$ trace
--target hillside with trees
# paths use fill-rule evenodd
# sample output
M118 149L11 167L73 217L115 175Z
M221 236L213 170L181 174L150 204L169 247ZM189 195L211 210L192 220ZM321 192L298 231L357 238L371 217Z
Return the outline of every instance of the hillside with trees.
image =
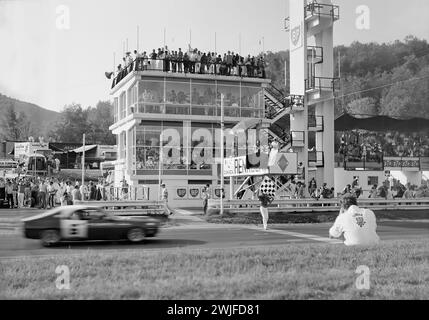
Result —
M337 93L336 106L336 116L346 112L353 114L372 115L384 115L397 118L409 118L414 117L429 118L429 45L427 41L408 36L404 40L385 44L370 43L364 44L355 41L349 46L337 46L334 50L335 61L341 56L341 91ZM285 85L285 64L289 67L289 51L283 51L277 53L267 52L267 74L272 79L273 84L287 93L289 86L289 74ZM338 63L336 63L334 74L338 76Z
M53 142L80 142L84 133L86 134L86 144L103 144L112 145L116 144L116 138L109 130L109 126L113 125L112 104L108 101L99 101L95 108L89 107L87 109L83 109L79 104L66 105L61 113L61 117L57 124L49 133L49 139Z
M57 121L59 117L59 113L54 111L48 110L34 104L22 101L0 94L0 139L5 140L27 140L29 136L39 137L40 136L46 136L51 126L53 126Z

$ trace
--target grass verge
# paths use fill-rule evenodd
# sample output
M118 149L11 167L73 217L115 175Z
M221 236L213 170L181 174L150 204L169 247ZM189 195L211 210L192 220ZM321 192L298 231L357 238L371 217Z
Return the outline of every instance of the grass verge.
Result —
M314 212L309 212L307 213L270 213L269 218L269 223L275 224L294 223L317 223L334 222L339 212L324 212L320 213ZM210 223L225 224L260 224L262 220L260 213L250 212L235 213L225 212L223 216L215 215L204 216L203 219ZM414 220L429 220L429 211L421 210L410 211L402 210L394 211L374 211L377 219L401 220L405 219Z
M259 248L211 250L199 250L179 249L157 252L87 253L78 257L72 256L29 258L0 260L1 274L0 298L5 299L179 299L429 299L429 293L429 270L428 242L419 240L386 242L377 247L365 248L350 248L339 245L315 244L286 246L269 248ZM55 282L58 275L54 271L58 265L68 266L70 270L70 290L60 290L56 288ZM357 277L356 268L361 265L369 266L370 273L370 290L358 290L355 285Z

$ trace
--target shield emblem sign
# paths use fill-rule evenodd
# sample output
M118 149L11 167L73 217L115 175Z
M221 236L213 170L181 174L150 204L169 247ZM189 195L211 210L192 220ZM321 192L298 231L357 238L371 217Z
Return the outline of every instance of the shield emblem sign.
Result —
M190 189L190 194L193 198L197 198L199 194L199 189L197 188L194 188Z
M186 195L186 189L184 188L181 188L177 189L177 194L180 198L184 198Z
M292 45L297 46L299 43L301 35L301 27L300 25L292 29L291 34Z

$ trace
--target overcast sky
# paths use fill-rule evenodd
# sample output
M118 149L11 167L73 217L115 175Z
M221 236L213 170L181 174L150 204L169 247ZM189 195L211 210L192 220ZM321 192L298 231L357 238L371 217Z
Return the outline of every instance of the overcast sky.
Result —
M215 32L217 52L238 51L241 36L241 50L243 54L256 54L262 50L262 37L266 51L276 51L288 49L287 33L283 31L284 19L288 14L288 0L266 0L262 1L246 0L152 0L0 0L0 93L37 104L48 109L59 111L67 104L74 102L81 103L83 107L94 106L98 100L109 99L110 82L104 76L104 71L113 70L113 53L116 52L116 65L121 57L124 43L128 37L128 49L133 50L137 42L137 24L140 28L139 49L150 50L164 45L164 27L166 31L166 43L171 49L186 48L191 38L193 46L208 52L215 49ZM406 35L411 34L421 38L429 39L429 0L336 0L336 4L340 5L341 20L335 26L335 44L349 44L354 41L367 42L388 42L398 39L403 40ZM356 9L361 4L370 8L370 30L360 30L356 28ZM66 5L70 13L70 29L58 29L57 22L62 10L61 5Z

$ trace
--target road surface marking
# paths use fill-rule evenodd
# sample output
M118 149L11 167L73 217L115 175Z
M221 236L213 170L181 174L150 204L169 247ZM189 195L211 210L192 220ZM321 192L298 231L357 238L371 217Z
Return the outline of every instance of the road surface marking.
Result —
M248 225L247 229L257 230L262 232L280 234L295 237L300 238L317 241L326 243L337 244L343 244L343 242L338 240L332 239L326 237L322 237L314 235L287 231L283 230L272 229L264 230L259 227L249 226Z

